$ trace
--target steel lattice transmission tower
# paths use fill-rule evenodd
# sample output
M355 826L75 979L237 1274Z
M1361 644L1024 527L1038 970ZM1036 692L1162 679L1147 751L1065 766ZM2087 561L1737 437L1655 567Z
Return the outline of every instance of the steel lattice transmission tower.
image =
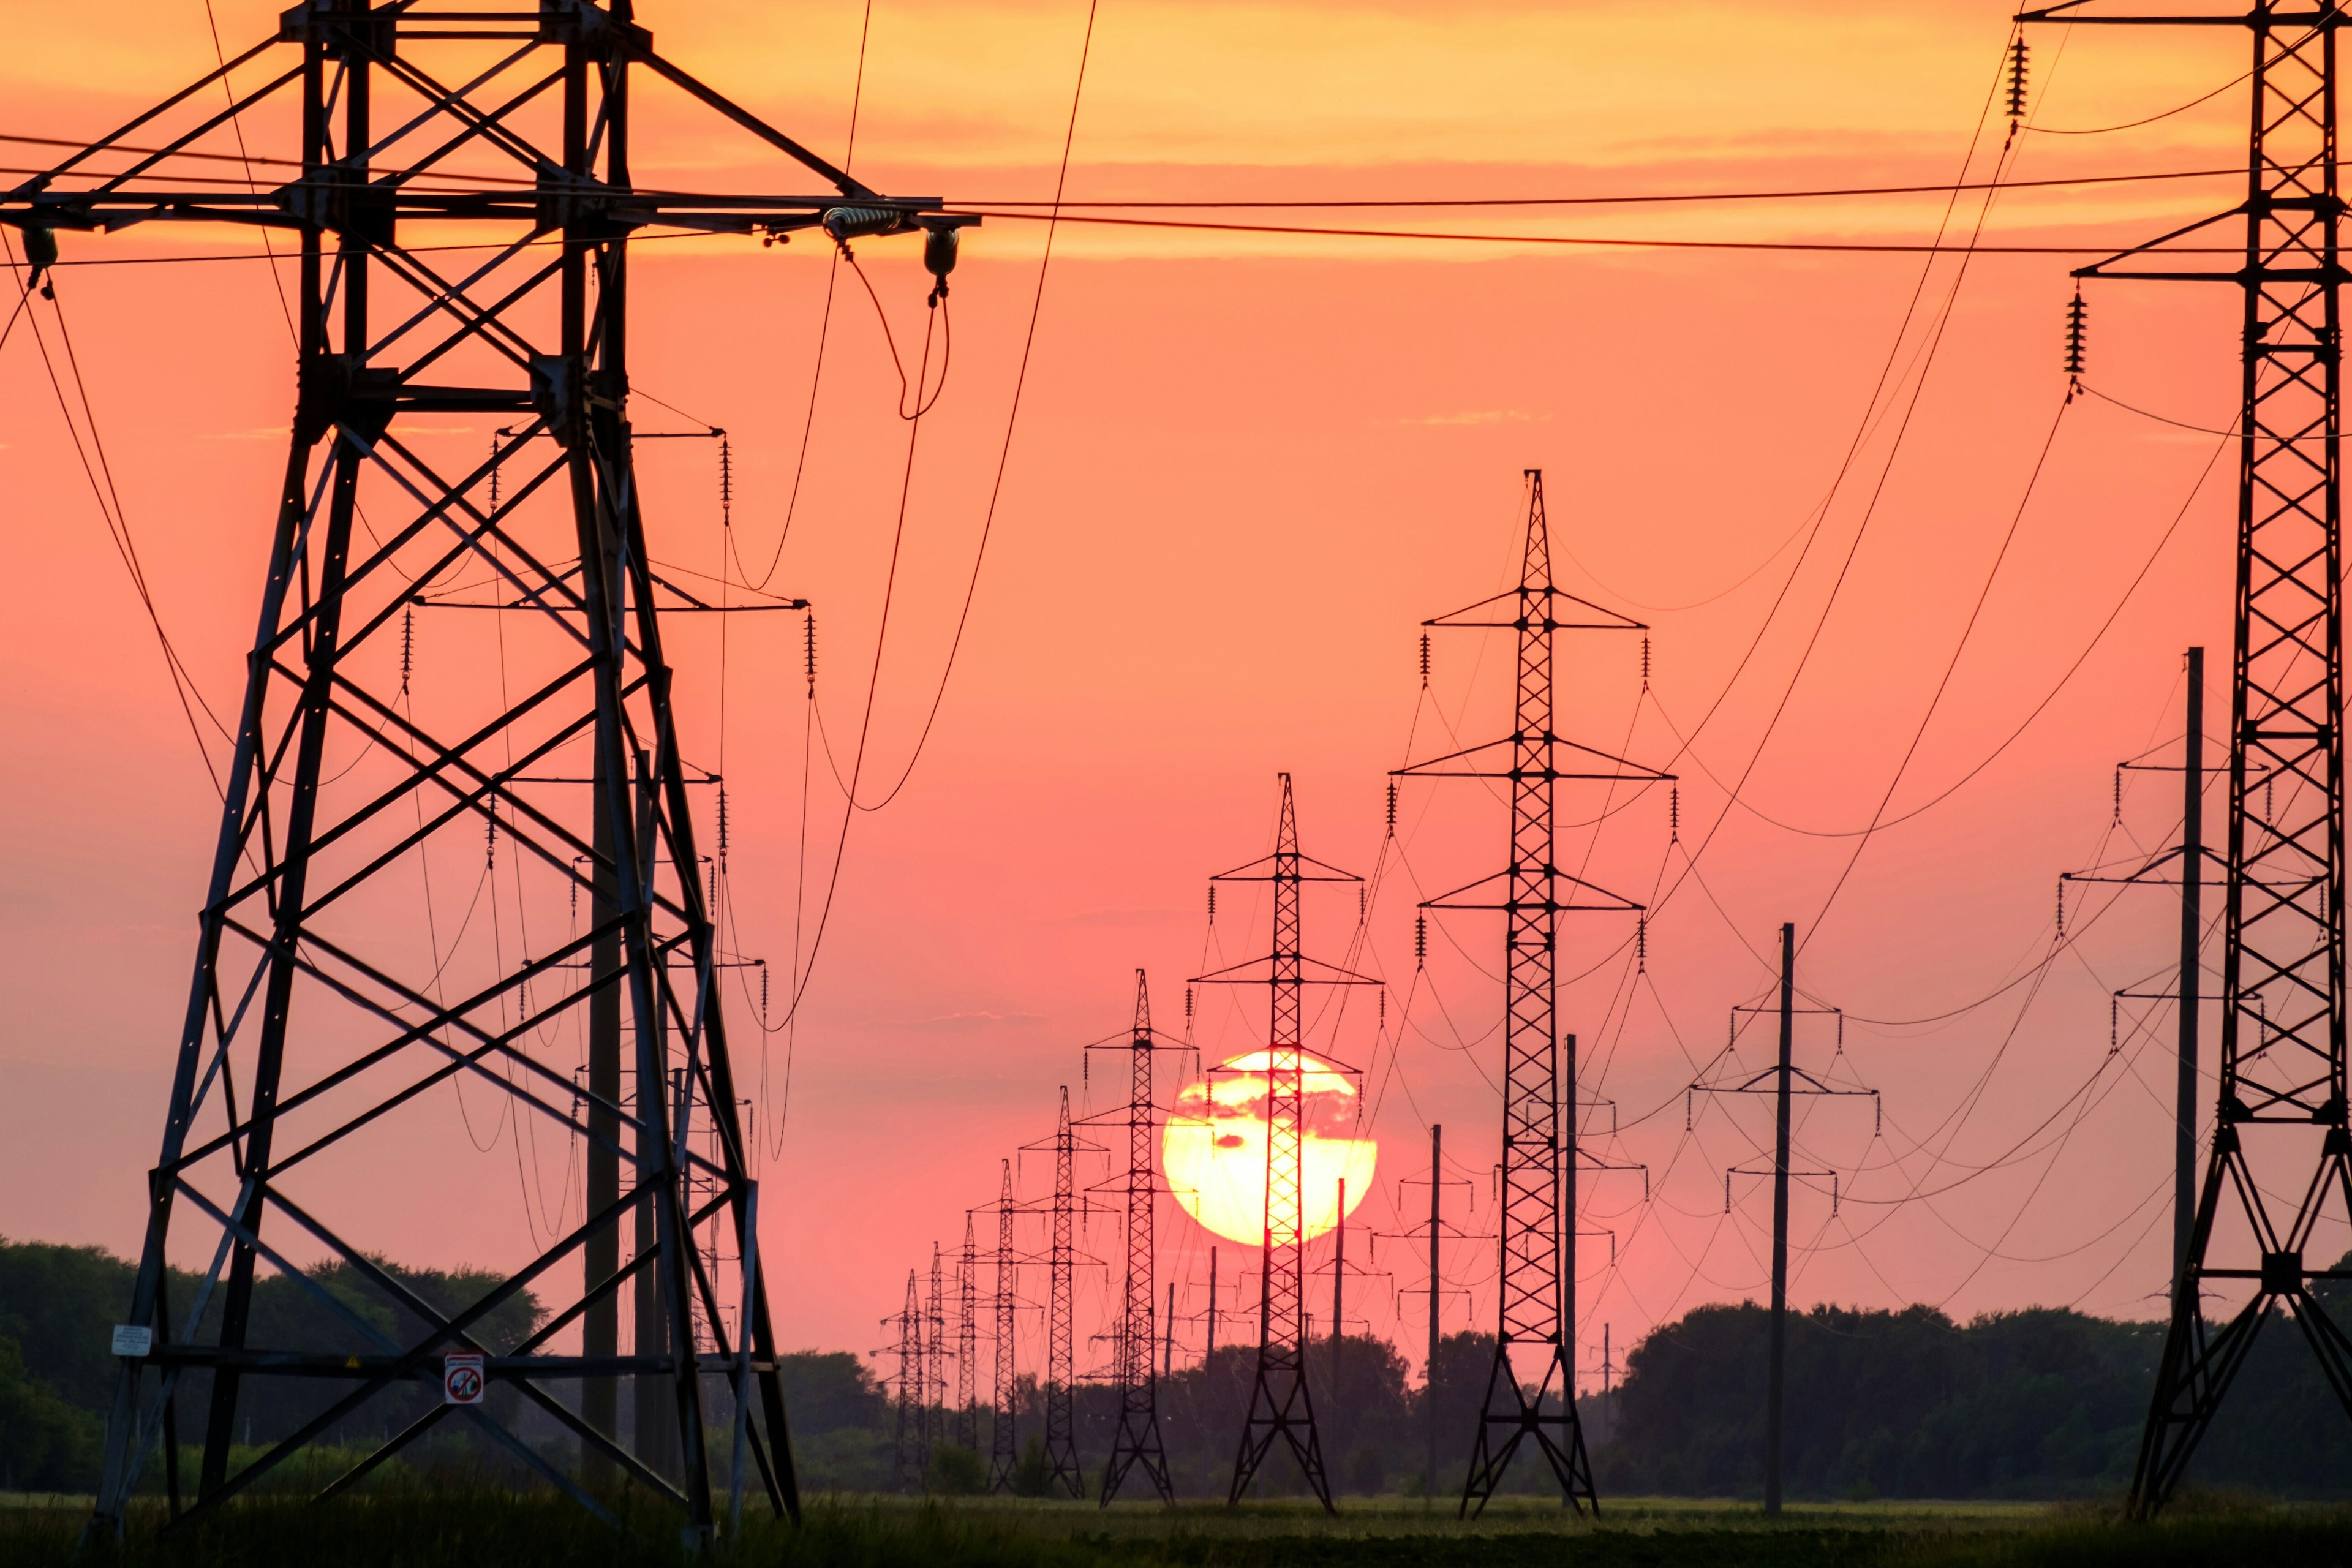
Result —
M929 1276L925 1322L924 1395L926 1449L934 1450L947 1440L947 1349L944 1302L943 1255L940 1244L935 1242Z
M1267 1081L1267 1167L1261 1283L1260 1336L1252 1395L1237 1454L1229 1502L1238 1502L1278 1439L1286 1444L1305 1480L1328 1511L1332 1506L1305 1369L1303 1165L1304 1117L1303 992L1307 984L1379 984L1377 980L1305 956L1302 952L1303 886L1307 881L1361 882L1361 879L1306 856L1299 849L1291 777L1283 774L1275 848L1270 856L1213 878L1213 881L1265 881L1274 888L1273 943L1268 955L1195 978L1197 984L1265 985L1271 995L1265 1075Z
M991 1212L997 1219L996 1246L990 1257L994 1268L994 1288L988 1303L992 1312L993 1375L989 1492L1011 1491L1018 1458L1016 1412L1015 1310L1017 1303L1017 1266L1024 1260L1017 1255L1014 1218L1022 1210L1014 1194L1013 1161L1001 1161L1001 1195Z
M1153 1099L1155 1054L1184 1047L1159 1044L1152 1026L1145 971L1138 968L1135 1012L1129 1043L1106 1048L1127 1049L1130 1059L1130 1091L1128 1104L1113 1114L1128 1132L1128 1165L1113 1188L1125 1198L1125 1266L1121 1316L1114 1342L1120 1404L1117 1427L1100 1492L1100 1505L1108 1508L1132 1468L1140 1467L1163 1502L1174 1501L1158 1417L1158 1375L1155 1369L1157 1305L1154 1297L1154 1208L1158 1196L1169 1190L1158 1178L1157 1131L1160 1122Z
M1586 1444L1576 1408L1573 1367L1577 1125L1574 1037L1568 1037L1564 1064L1557 994L1559 916L1572 910L1638 912L1642 906L1561 871L1556 852L1555 789L1559 781L1663 782L1671 776L1560 738L1555 731L1554 636L1563 630L1643 631L1643 626L1552 586L1540 469L1526 470L1528 510L1521 582L1515 589L1423 624L1428 627L1506 628L1517 632L1516 718L1511 736L1401 769L1398 776L1505 779L1510 785L1509 859L1505 870L1423 903L1423 909L1500 910L1505 919L1505 1022L1498 1326L1496 1351L1461 1510L1484 1510L1523 1439L1537 1442L1571 1504L1597 1506ZM1523 1347L1541 1359L1531 1367L1514 1360ZM1547 1414L1542 1403L1556 1393L1562 1409Z
M2348 1277L2305 1259L2321 1221L2352 1219L2352 1141L2347 1110L2340 435L2342 353L2337 37L2348 14L2333 0L2282 8L2261 3L2230 15L2123 16L2065 4L2023 14L2020 22L2244 26L2252 44L2249 184L2240 205L2076 271L2075 277L2225 282L2242 290L2238 526L2217 1120L2185 1267L2178 1268L2172 1311L2133 1485L2130 1510L2144 1518L2168 1500L2266 1320L2287 1308L2334 1391L2352 1415L2352 1342L2309 1289L2310 1280ZM2243 260L2223 269L2178 242L2242 224ZM2207 1286L2252 1289L2229 1322L2209 1331L2201 1301Z
M192 1372L213 1375L194 1519L392 1392L438 1389L446 1354L484 1352L483 1322L528 1289L549 1314L486 1368L604 1465L683 1508L704 1537L716 1528L705 1391L719 1373L761 1415L748 1431L757 1479L778 1510L798 1510L763 1271L747 1266L730 1346L719 1292L691 1245L695 1227L721 1219L748 1264L755 1210L688 787L701 784L674 716L657 578L631 453L628 251L643 227L780 237L824 225L836 238L935 224L942 265L954 241L936 201L884 197L663 58L624 0L482 0L453 12L345 0L301 0L270 37L0 199L0 218L45 252L58 233L176 220L276 228L292 237L299 395L157 1163L97 1504L98 1521L117 1530L155 1444L178 1442L163 1415ZM418 1123L457 1080L582 1142L591 1171L586 1216L454 1311L437 1311L383 1266L346 1194L415 1167ZM633 112L641 84L713 111L824 194L772 195L639 190L631 176ZM437 847L467 864L493 831L526 863L541 947L442 953L414 904L420 858ZM446 604L498 611L515 696L486 682L428 706L397 684L406 614ZM247 1384L291 1376L336 1392L317 1414L232 1473L231 1444ZM591 1509L603 1506L481 1405L436 1403L325 1489L335 1493L445 1419L467 1423ZM335 1312L344 1332L332 1344L279 1344L255 1314L255 1273L264 1262ZM449 464L429 428L470 413L508 424L490 458ZM326 1255L373 1294L373 1317L344 1308L289 1255ZM583 1022L597 1058L585 1089L542 1043ZM194 1300L165 1302L166 1256L208 1258ZM629 1377L640 1395L635 1452L619 1441L609 1389ZM636 1295L637 1345L620 1351L618 1300ZM395 1308L425 1327L398 1339L377 1326ZM299 170L277 189L247 183L252 168ZM580 1414L545 1385L584 1381ZM443 251L461 233L482 247L454 263ZM565 1332L584 1334L583 1356L552 1353ZM697 1317L721 1338L714 1355L697 1347ZM620 1257L622 1221L635 1213L639 1241ZM620 1081L625 1023L635 1092Z
M976 1390L977 1364L977 1279L978 1259L973 1215L968 1212L966 1232L957 1267L958 1319L956 1437L961 1447L976 1452L978 1447Z
M923 1361L922 1321L917 1270L909 1269L905 1304L896 1321L898 1332L897 1350L898 1391L896 1401L895 1480L901 1492L920 1491L929 1467L926 1426L922 1415Z
M1045 1211L1050 1218L1049 1278L1046 1321L1047 1363L1042 1388L1045 1417L1045 1451L1051 1467L1050 1485L1064 1487L1072 1498L1083 1498L1086 1484L1076 1445L1074 1321L1073 1283L1076 1259L1075 1229L1081 1202L1075 1181L1075 1158L1079 1152L1102 1152L1100 1147L1079 1138L1071 1119L1067 1087L1060 1086L1056 1132L1049 1143L1024 1145L1028 1150L1051 1149L1055 1162L1055 1190Z

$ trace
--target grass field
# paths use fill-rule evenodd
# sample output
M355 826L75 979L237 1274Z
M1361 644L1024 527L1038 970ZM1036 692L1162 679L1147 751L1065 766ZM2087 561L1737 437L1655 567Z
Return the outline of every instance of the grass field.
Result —
M1281 1564L1439 1568L1561 1564L1582 1568L1992 1568L2150 1563L2243 1568L2352 1563L2352 1510L2192 1496L2156 1525L2129 1525L2097 1505L1891 1503L1797 1506L1771 1523L1752 1505L1675 1500L1612 1500L1600 1521L1566 1517L1557 1506L1505 1500L1473 1524L1404 1500L1350 1500L1337 1520L1297 1504L1160 1507L983 1500L923 1503L897 1499L813 1498L801 1530L759 1520L717 1556L782 1568L1257 1568ZM87 1500L0 1497L0 1564L28 1568L72 1563L163 1568L665 1568L688 1557L671 1513L628 1508L618 1533L558 1499L416 1488L324 1506L273 1499L234 1507L202 1526L159 1535L160 1514L138 1515L126 1541L75 1552Z

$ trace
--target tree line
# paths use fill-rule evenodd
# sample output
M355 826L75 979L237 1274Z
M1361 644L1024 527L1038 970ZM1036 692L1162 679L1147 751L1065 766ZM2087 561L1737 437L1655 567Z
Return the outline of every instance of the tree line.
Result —
M1889 1311L1823 1306L1791 1314L1788 1345L1786 1483L1792 1498L2056 1498L2115 1493L2129 1483L2163 1326L2053 1308L1986 1314L1960 1322L1927 1305ZM1601 1495L1760 1496L1768 1311L1748 1302L1700 1307L1651 1331L1626 1353L1622 1382L1579 1400ZM109 1331L128 1311L132 1266L97 1248L0 1243L0 1489L90 1490L116 1372ZM1414 1380L1395 1345L1368 1335L1315 1339L1306 1360L1328 1478L1339 1495L1422 1494L1433 1415L1438 1427L1437 1496L1458 1497L1493 1353L1490 1336L1465 1331L1442 1340L1433 1380ZM2316 1499L2352 1493L2352 1426L2289 1317L2273 1314L2190 1468L2192 1483ZM787 1407L804 1489L874 1492L898 1485L898 1415L878 1371L850 1352L798 1352L782 1359ZM1160 1381L1159 1409L1171 1477L1181 1498L1223 1499L1251 1388L1255 1345L1232 1345ZM258 1448L291 1434L345 1390L336 1380L257 1379L246 1384L234 1444ZM299 1282L267 1275L256 1283L254 1320L271 1342L324 1349L348 1341L341 1315ZM926 1485L947 1493L985 1486L994 1415L984 1408L926 1412L938 1433ZM438 1390L420 1384L384 1391L331 1435L354 1453L399 1431L421 1415ZM399 1342L424 1326L347 1269L331 1264L311 1272L312 1284ZM1089 1380L1071 1390L1080 1464L1097 1487L1119 1407L1117 1388ZM1020 1489L1042 1491L1045 1390L1024 1376L1010 1404ZM452 1310L489 1288L489 1275L387 1267L436 1310ZM542 1318L528 1295L510 1301L477 1333L497 1350L520 1342ZM418 1458L488 1467L510 1461L455 1429ZM184 1443L200 1444L209 1381L199 1372L183 1381L176 1414ZM568 1467L577 1447L541 1416L520 1424L534 1447ZM1529 1494L1553 1489L1538 1457L1523 1450L1505 1489ZM1304 1486L1278 1445L1257 1495L1293 1495ZM2352 1321L2352 1300L2330 1280L2314 1287L2339 1322ZM200 1281L175 1270L168 1296L184 1315ZM492 1413L521 1417L514 1390L493 1384Z

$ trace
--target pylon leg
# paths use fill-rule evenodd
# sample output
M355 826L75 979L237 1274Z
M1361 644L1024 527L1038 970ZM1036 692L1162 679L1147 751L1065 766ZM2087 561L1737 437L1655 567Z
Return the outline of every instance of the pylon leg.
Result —
M1589 1506L1595 1517L1600 1513L1585 1438L1572 1397L1564 1397L1562 1415L1545 1415L1540 1405L1561 1364L1556 1349L1533 1403L1515 1377L1507 1352L1498 1345L1490 1376L1458 1516L1466 1519L1480 1514L1499 1485L1522 1441L1532 1440L1539 1448L1561 1489L1563 1498L1580 1516ZM1549 1428L1560 1428L1558 1438ZM1562 1378L1563 1389L1573 1386Z

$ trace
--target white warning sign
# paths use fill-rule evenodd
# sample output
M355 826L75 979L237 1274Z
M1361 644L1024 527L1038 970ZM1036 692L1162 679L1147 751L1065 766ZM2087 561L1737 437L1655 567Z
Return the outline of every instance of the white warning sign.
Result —
M444 1404L450 1405L474 1405L483 1403L486 1392L485 1355L480 1352L450 1352L444 1357Z

